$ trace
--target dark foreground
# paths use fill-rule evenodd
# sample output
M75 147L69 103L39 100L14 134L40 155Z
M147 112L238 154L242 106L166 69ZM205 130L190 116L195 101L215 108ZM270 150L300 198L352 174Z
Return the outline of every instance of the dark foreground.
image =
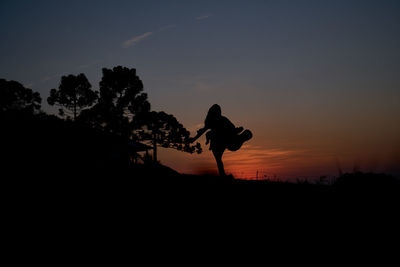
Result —
M249 202L253 201L257 204L268 204L272 202L297 204L301 202L319 204L337 204L342 201L377 202L397 199L400 195L400 180L384 174L360 173L345 174L337 179L335 183L330 185L315 183L298 183L248 180L236 179L232 177L204 176L180 174L169 168L162 165L137 165L122 169L102 169L98 171L81 170L79 174L75 174L69 171L59 172L45 172L41 175L26 176L14 176L10 173L3 176L3 188L7 194L14 194L20 198L32 200L46 198L50 203L52 199L64 201L83 201L87 200L96 201L125 199L130 200L134 199L140 202L150 202L186 201L205 202L224 200Z
M135 245L153 255L154 247L161 245L163 251L168 251L177 242L188 251L194 251L193 244L205 248L214 247L218 252L229 245L248 248L266 243L276 249L309 250L311 243L314 248L325 250L327 245L354 248L347 240L354 240L359 243L374 237L390 237L398 227L399 182L389 177L378 175L356 174L344 176L333 185L301 184L223 179L219 177L180 175L165 167L153 167L137 166L124 172L107 170L100 174L85 172L80 176L68 172L56 173L52 176L16 177L8 176L2 179L3 221L7 223L6 229L13 229L11 241L23 240L33 250L42 239L50 247L47 251L60 251L52 244L60 244L85 251L96 246L121 246L120 240Z

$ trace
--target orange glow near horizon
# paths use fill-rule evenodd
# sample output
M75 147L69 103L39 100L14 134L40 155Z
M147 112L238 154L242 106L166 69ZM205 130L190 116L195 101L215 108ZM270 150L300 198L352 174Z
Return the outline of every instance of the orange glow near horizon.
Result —
M281 172L284 167L283 163L286 159L295 157L301 151L277 149L265 149L260 146L244 145L239 153L227 151L224 155L224 162L226 169L236 177L244 178L245 179L270 178Z
M288 180L294 181L298 179L303 180L317 180L320 176L337 177L340 171L347 172L353 172L356 168L364 171L385 172L390 163L395 161L383 156L377 157L378 156L360 158L346 152L339 155L328 151L324 151L300 149L266 148L260 145L254 145L250 143L244 145L240 150L235 152L227 151L224 153L223 160L226 172L233 175L235 178L246 179L260 179L279 180L283 181ZM214 157L207 147L203 147L204 151L202 154L189 154L169 149L160 149L160 158L162 163L182 173L195 174L210 174L217 175L218 173Z

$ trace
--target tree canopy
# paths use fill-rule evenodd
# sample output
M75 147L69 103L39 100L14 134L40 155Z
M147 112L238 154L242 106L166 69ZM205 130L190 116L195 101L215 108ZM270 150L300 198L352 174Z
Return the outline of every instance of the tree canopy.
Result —
M8 81L4 79L0 79L0 111L22 111L30 113L38 112L41 107L41 98L39 92L34 92L30 89L25 87L18 82L14 81Z
M147 99L147 94L143 92L143 83L137 75L136 73L136 69L130 69L125 67L117 66L112 69L102 68L103 75L100 84L100 97L97 104L94 106L90 115L95 121L95 123L110 132L128 136L132 134L131 122L136 114L148 112L150 109L150 104Z
M137 124L135 128L140 129L139 139L144 140L151 141L153 146L153 155L154 161L157 161L157 145L166 148L171 148L190 153L195 153L193 152L201 153L202 151L200 144L190 145L187 141L190 135L190 133L173 115L162 112L151 111L151 112L143 113L134 120L133 123Z
M91 85L85 75L82 73L76 76L74 75L62 76L60 84L58 89L51 89L50 95L47 99L48 105L57 105L61 107L59 110L60 115L68 114L72 114L75 121L78 114L83 109L91 106L97 100L98 96L97 92L96 92L91 89Z
M25 120L21 129L38 127L49 134L55 143L60 136L63 140L62 144L68 144L69 139L75 146L65 145L63 153L70 151L69 155L73 154L74 149L80 154L88 152L80 149L89 146L84 145L90 137L83 139L83 134L94 134L100 136L90 149L99 153L114 153L110 157L114 159L119 152L123 158L121 162L129 162L129 143L135 143L150 144L153 148L153 160L157 163L157 147L171 148L190 153L202 153L201 147L199 143L192 145L187 142L190 134L186 129L173 115L164 112L151 111L147 95L143 90L143 83L136 73L136 69L117 66L111 69L102 68L103 75L99 85L99 92L94 91L85 74L62 76L58 89L51 89L47 102L51 105L56 105L60 107L60 115L74 118L74 122L66 121L61 118L41 112L39 117L34 113L39 111L41 102L40 94L29 89L17 82L0 79L0 106L1 118L5 118L11 128L19 133L18 139L24 139L25 130L18 131L14 118L21 118ZM27 113L13 112L7 114L3 111L15 111L29 111L29 116L23 116ZM61 130L62 134L53 131L65 127L69 130ZM48 145L51 150L50 139L42 141ZM42 126L34 125L41 122ZM17 135L10 134L13 138ZM105 141L100 141L103 137Z

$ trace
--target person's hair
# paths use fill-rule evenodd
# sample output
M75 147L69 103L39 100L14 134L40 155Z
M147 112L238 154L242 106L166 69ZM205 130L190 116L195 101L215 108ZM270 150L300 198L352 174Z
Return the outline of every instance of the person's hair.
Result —
M205 122L206 126L208 124L214 119L221 116L221 107L217 104L213 104L215 105L211 106L206 117Z

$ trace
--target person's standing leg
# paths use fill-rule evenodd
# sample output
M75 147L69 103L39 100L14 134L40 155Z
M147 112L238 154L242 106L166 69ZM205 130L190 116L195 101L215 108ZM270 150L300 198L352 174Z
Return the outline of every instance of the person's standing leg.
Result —
M222 160L222 156L224 152L224 149L213 149L212 151L217 163L219 174L221 176L226 176L225 169L224 171L224 166Z

